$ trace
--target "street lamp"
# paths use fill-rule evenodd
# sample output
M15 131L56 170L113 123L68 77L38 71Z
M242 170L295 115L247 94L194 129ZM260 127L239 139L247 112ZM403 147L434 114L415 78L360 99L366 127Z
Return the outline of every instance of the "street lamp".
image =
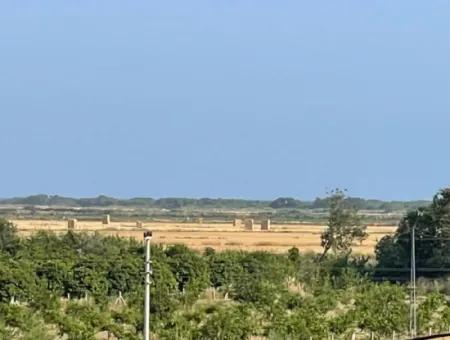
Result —
M416 298L416 270L415 247L415 229L417 225L419 218L424 215L422 211L417 210L417 214L415 222L411 230L411 262L410 269L411 267L410 278L411 291L410 298L410 330L411 336L417 336L417 312L416 307L417 309Z
M150 289L152 270L151 261L150 244L152 236L152 231L145 231L144 234L145 259L145 288L144 319L144 340L150 340Z

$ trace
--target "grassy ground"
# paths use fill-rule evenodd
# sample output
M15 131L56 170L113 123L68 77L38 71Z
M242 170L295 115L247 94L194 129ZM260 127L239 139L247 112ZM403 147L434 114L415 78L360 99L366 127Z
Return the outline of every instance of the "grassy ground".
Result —
M278 253L283 252L294 246L303 251L311 251L320 252L322 249L320 245L320 235L325 226L320 225L296 223L284 224L271 224L271 231L246 231L243 226L234 227L231 223L183 223L166 221L162 222L152 222L144 223L142 228L138 228L134 221L116 222L105 225L98 221L78 221L76 231L83 232L97 232L103 235L110 235L142 239L144 229L153 230L153 242L163 244L171 244L182 243L194 249L201 250L207 247L212 247L220 251L228 249L237 250L265 250ZM61 233L67 232L67 220L14 220L13 222L17 225L20 235L25 237L40 230L46 230ZM384 236L395 232L397 226L389 225L372 225L367 228L369 236L362 244L355 244L353 248L354 253L367 254L372 254L376 243Z

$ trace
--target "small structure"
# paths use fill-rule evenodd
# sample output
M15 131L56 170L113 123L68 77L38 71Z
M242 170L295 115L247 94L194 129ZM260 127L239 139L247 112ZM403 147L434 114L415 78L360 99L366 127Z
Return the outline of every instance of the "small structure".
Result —
M253 231L254 229L254 220L252 219L247 219L245 222L245 229L248 230Z
M138 228L142 228L143 227L143 223L140 221L136 221L136 227Z
M69 219L68 222L68 229L71 230L77 229L77 219Z
M233 221L233 225L234 227L238 227L241 226L242 222L241 219L234 219Z
M126 300L123 298L122 293L123 292L119 291L119 294L115 301L115 305L127 305Z
M261 222L261 230L269 231L270 229L271 223L270 219L266 219Z
M105 225L109 225L111 223L110 219L110 215L108 214L106 214L103 218L102 223Z

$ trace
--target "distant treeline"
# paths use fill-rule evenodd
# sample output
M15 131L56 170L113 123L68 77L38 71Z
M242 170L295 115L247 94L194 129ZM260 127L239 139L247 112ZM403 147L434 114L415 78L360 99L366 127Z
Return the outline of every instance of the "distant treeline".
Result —
M272 201L266 200L257 200L210 198L162 198L158 199L148 198L143 198L119 199L102 195L92 198L73 198L54 195L49 195L41 194L18 198L0 199L0 204L55 206L82 207L106 207L115 206L148 208L169 209L194 208L235 209L257 208L290 209L324 209L328 208L329 202L329 198L317 198L313 201L303 201L288 197L281 197ZM395 211L415 209L430 203L426 201L386 201L370 199L365 199L353 197L347 197L345 203L359 210L368 210Z

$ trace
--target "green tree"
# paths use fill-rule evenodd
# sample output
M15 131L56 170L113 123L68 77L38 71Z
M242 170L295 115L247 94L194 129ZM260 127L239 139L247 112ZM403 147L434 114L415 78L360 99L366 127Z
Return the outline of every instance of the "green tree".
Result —
M300 253L298 248L297 247L293 247L288 250L288 259L294 263L299 261L300 259Z
M280 313L275 316L273 323L268 330L269 339L294 339L309 340L311 337L323 339L328 336L327 322L324 314L316 304L312 301L304 302L301 307L296 309L290 313Z
M19 239L17 235L17 230L14 224L4 219L0 219L0 251L6 252L10 254L14 254L17 250L19 243Z
M322 256L324 258L330 249L336 254L350 254L353 242L357 241L362 242L367 237L366 228L362 223L355 210L347 206L345 200L345 192L339 189L336 189L331 192L329 199L329 209L328 226L321 236L321 244L324 250Z
M418 211L410 211L406 215L400 222L398 227L394 235L386 236L380 240L376 248L376 257L378 262L377 275L389 277L389 276L398 277L409 275L408 270L410 266L411 242L411 232L413 227L415 231L415 243L417 275L422 276L436 277L443 275L439 268L446 268L450 267L450 188L444 189L435 195L432 202L429 206L420 208ZM389 270L387 273L383 268L398 268L398 271Z
M205 321L198 331L195 337L196 338L207 340L235 340L246 339L252 334L254 327L250 312L246 307L238 305L237 306L221 307L210 315L207 316Z
M142 283L142 277L141 273L142 265L142 261L139 257L135 256L118 256L112 259L111 259L109 267L107 274L108 284L110 288L110 295L114 294L118 294L118 292L126 293L138 288Z
M241 302L251 303L256 306L270 312L276 305L284 304L287 298L287 291L285 286L266 280L262 280L248 274L244 274L238 281L235 288L234 286L232 297Z
M226 251L224 252L215 254L209 257L210 274L211 284L214 287L223 289L228 290L239 280L243 273L243 268L240 262L243 256L239 253L230 251Z
M405 329L407 324L408 306L406 300L407 295L403 287L395 284L384 283L382 284L372 284L366 285L365 289L356 296L355 303L355 308L353 312L354 319L357 320L357 324L360 329L369 331L373 331L379 334L387 335L392 334L392 331L401 331Z
M444 295L435 292L427 296L425 300L419 305L418 314L418 321L419 335L420 331L424 332L431 328L435 331L441 331L448 330L448 321L447 316L449 307Z
M179 304L178 299L181 295L178 289L176 277L173 273L170 266L161 254L160 256L155 256L153 262L153 272L151 290L151 310L154 315L159 318L166 318L174 311ZM142 294L139 295L138 300L139 302L142 298ZM142 288L140 290L142 293Z
M44 321L40 313L32 310L24 306L14 305L0 305L0 339L9 339L32 340L38 339L47 340L51 340L55 338L55 334L52 334L49 329L50 327L44 324ZM2 324L14 330L9 337L2 337Z
M0 302L10 302L12 298L24 302L28 301L32 298L34 293L38 290L38 286L34 278L33 267L29 262L14 260L0 253Z
M209 286L209 269L205 259L184 245L174 245L166 249L167 262L171 269L171 270L175 277L178 284L179 291L184 294L185 302L191 302L195 300L202 291Z
M270 203L270 207L275 209L284 208L294 208L298 207L300 202L296 200L293 198L285 197L281 197L276 199Z

